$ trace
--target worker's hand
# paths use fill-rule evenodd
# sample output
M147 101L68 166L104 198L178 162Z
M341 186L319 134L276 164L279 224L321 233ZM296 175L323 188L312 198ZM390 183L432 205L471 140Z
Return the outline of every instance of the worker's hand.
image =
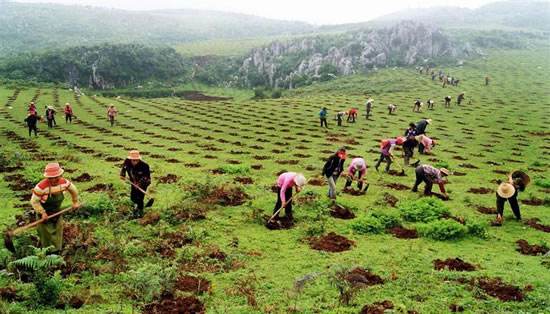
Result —
M41 217L42 215L42 220L46 220L48 218L48 214L44 211L43 213L42 211Z
M126 181L126 177L124 176L120 176L120 178L122 181Z
M80 202L77 201L72 204L72 209L74 210L80 208L81 206Z

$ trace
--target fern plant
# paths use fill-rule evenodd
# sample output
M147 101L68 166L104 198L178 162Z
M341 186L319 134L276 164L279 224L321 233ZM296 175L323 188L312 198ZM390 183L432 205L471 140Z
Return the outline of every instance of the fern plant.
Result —
M61 256L54 254L47 254L51 247L43 248L39 248L32 246L33 252L34 255L27 256L20 259L14 261L9 264L19 269L22 268L29 271L33 272L40 271L46 271L64 264L64 260Z

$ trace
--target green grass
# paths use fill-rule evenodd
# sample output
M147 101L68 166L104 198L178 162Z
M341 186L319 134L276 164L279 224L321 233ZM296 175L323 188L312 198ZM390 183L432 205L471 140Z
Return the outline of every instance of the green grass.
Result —
M400 210L381 203L384 193L390 193L402 202L418 200L421 194L389 189L386 184L398 183L411 187L414 182L414 170L408 168L406 178L377 174L373 168L380 139L401 135L409 122L428 116L434 121L427 132L440 140L432 156L421 156L421 161L430 163L432 158L448 163L450 169L467 175L451 177L448 187L451 200L445 203L452 215L485 223L494 218L477 212L477 205L494 207L494 193L480 195L467 192L471 188L497 188L493 180L506 177L493 170L525 169L533 177L548 177L549 151L548 138L528 133L546 131L550 121L550 87L545 78L550 66L546 50L491 52L487 58L467 62L464 66L445 69L462 79L461 86L444 88L410 69L384 69L365 77L355 76L315 85L292 92L277 100L250 101L251 92L234 91L235 100L219 102L194 102L173 98L142 100L81 97L79 104L67 90L43 88L37 100L40 108L54 102L54 94L59 93L59 103L73 102L75 114L85 123L66 125L58 115L58 128L31 140L39 145L38 153L29 154L38 160L23 160L24 167L43 166L47 161L37 159L42 152L48 160L56 160L69 170L65 177L72 179L86 172L94 177L93 182L75 183L81 192L98 183L111 183L115 187L111 196L118 211L68 219L71 223L93 224L96 244L89 248L88 270L67 276L65 294L93 295L82 309L67 311L83 313L110 312L132 313L132 301L126 298L123 273L108 275L109 261L92 259L103 248L121 251L129 270L137 270L149 262L167 269L172 265L180 267L196 253L202 256L217 247L229 256L223 266L208 260L195 264L192 272L212 281L212 293L200 296L209 313L283 313L293 309L300 313L357 313L363 305L388 299L399 309L430 313L447 312L450 304L462 305L467 312L549 312L550 272L541 264L543 257L520 255L515 249L515 240L526 239L531 244L550 241L549 235L514 221L507 205L504 227L488 229L488 238L470 237L452 241L438 241L423 237L412 240L397 239L386 233L364 235L352 232L352 221L327 217L324 227L357 242L352 250L340 253L325 253L313 250L304 241L308 230L319 225L314 207L301 203L295 206L296 227L285 231L269 231L252 218L253 207L269 215L276 199L271 189L280 170L302 171L308 178L319 176L327 150L333 151L348 139L355 139L359 145L349 145L349 155L362 155L368 162L367 178L371 185L366 196L339 195L339 203L356 209L357 220L371 213L385 213L400 217ZM125 157L131 147L149 153L144 158L154 171L152 188L156 200L154 210L161 213L162 220L154 226L142 226L123 215L128 209L127 188L118 178L116 163L105 161L107 157ZM242 187L252 200L240 206L214 208L206 213L207 219L171 225L173 214L168 208L207 206L183 199L191 196L188 185L198 182L215 186L231 183L236 176L250 176L255 184ZM366 267L386 280L386 284L360 290L349 306L339 305L337 290L329 284L328 269L337 265ZM447 278L479 276L498 277L519 287L534 286L523 302L502 302L493 297L479 298L479 293ZM23 121L26 105L38 90L22 89L11 107L0 106L1 151L21 152L20 142L6 139L4 131L13 131L22 138L27 136ZM318 128L317 114L321 106L328 107L331 118L338 111L357 105L363 111L366 93L375 100L373 120L366 121L361 116L357 123L339 128L331 119L328 133ZM167 231L183 230L196 241L177 250L174 258L163 258L153 249ZM13 216L22 212L18 198L31 192L13 192L4 180L0 184L1 220L4 225L14 225ZM457 274L433 270L432 259L458 257L481 267L473 273ZM550 224L549 206L521 205L523 218L539 217L545 225ZM436 99L436 110L413 114L412 107L415 97ZM105 118L106 104L111 102L119 108L121 124L111 130ZM233 293L244 280L253 286L257 307L248 306L245 296ZM456 96L461 91L466 91L466 106L444 109L442 104L444 95ZM31 299L12 305L0 302L0 309L20 307L25 311L56 313L60 310L33 308ZM519 199L548 197L546 188L531 184ZM28 295L31 286L0 274L0 282L18 287L21 296ZM294 281L311 273L319 273L317 279L307 284L300 293L293 291ZM237 174L212 175L210 171L236 162ZM157 179L168 174L181 176L177 184L159 184ZM305 191L313 191L324 201L327 187L308 186ZM0 103L6 103L14 91L0 87ZM397 115L388 116L385 108L390 102L398 105ZM207 94L228 95L228 89L210 89ZM264 166L261 170L239 171L256 164ZM489 87L482 84L487 73L493 78ZM299 160L295 166L276 162L289 160ZM82 193L83 201L96 199L89 193ZM475 164L479 169L462 168L463 163ZM265 160L253 159L256 155L270 157ZM168 163L166 159L177 159L182 163ZM326 137L338 137L338 142L328 141ZM85 154L73 146L91 150ZM198 162L197 169L184 165ZM94 129L94 125L114 132ZM217 159L205 159L208 154Z

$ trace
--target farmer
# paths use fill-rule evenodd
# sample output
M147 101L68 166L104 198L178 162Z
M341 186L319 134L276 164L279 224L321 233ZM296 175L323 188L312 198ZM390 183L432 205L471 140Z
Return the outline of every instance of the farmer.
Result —
M110 104L107 111L107 115L110 122L111 127L113 127L115 122L115 119L118 113L118 112L114 105L112 104Z
M328 115L327 108L325 107L323 107L319 113L320 120L320 124L322 128L324 124L325 129L326 128L328 128L327 119L327 113Z
M340 148L336 153L329 157L323 168L323 174L327 179L329 186L328 197L333 200L337 199L336 198L336 182L338 178L344 169L344 163L346 159L346 148Z
M445 186L448 182L446 177L450 175L450 171L444 168L438 169L430 165L419 165L416 169L416 181L413 188L412 187L412 192L418 192L418 187L423 181L425 184L424 195L428 196L432 194L432 189L433 183L438 184L441 192L446 200L449 198L447 193L445 189Z
M32 191L31 204L35 211L39 219L45 220L50 215L60 211L64 198L64 192L67 191L71 194L72 202L72 208L76 209L80 207L78 196L78 192L75 186L69 181L62 177L64 171L58 163L48 163L43 174L46 179L39 182ZM63 235L63 219L61 215L46 221L39 225L37 229L41 244L43 248L54 246L55 251L59 251L62 249Z
M337 113L336 118L338 126L342 126L343 117L345 116L346 112L345 112L342 111Z
M66 103L65 106L64 110L65 116L65 118L66 124L67 122L72 123L73 114L73 110L70 104L71 103Z
M416 123L416 129L415 127L416 132L416 136L417 135L425 134L427 126L430 124L431 124L432 120L430 119L422 119Z
M36 106L34 102L31 102L28 109L28 114L34 115L38 115L37 114Z
M485 79L485 86L488 86L490 81L490 77L488 76L486 76Z
M444 99L445 103L445 107L450 107L452 98L451 96L446 96Z
M35 131L34 132L35 136L37 136L37 123L39 119L38 115L29 113L25 119L24 121L25 121L28 127L29 137L31 137L31 132Z
M416 137L416 141L417 141L419 145L418 150L420 154L427 154L431 153L432 148L436 145L436 141L430 138L423 134Z
M443 76L443 82L442 87L445 88L447 84L448 79L447 76Z
M372 104L374 100L369 98L366 103L366 119L368 120L371 113L372 108Z
M393 154L393 150L396 145L403 145L406 139L405 137L399 137L395 139L385 139L380 142L380 153L381 151L380 157L375 167L376 171L378 171L379 165L385 160L387 164L385 170L387 172L389 172L392 161L394 157Z
M389 104L388 107L388 114L390 115L394 113L395 113L395 112L397 108L398 107L394 104Z
M355 123L358 111L356 108L350 108L348 112L348 115L347 122Z
M457 103L459 106L464 99L464 95L465 93L464 92L460 93L457 97Z
M53 106L46 106L46 110L45 115L48 123L48 127L52 129L55 125L56 126L55 116L56 112Z
M414 103L413 112L420 112L421 106L422 106L422 102L418 99L416 99L416 101Z
M497 190L496 197L497 215L495 223L497 225L502 225L503 221L503 216L504 206L507 200L508 201L515 216L517 221L521 221L521 214L519 204L517 198L519 191L524 191L526 187L530 181L529 177L525 173L517 171L508 176L508 181L500 184Z
M357 172L357 181L358 179L357 188L361 191L363 188L364 178L366 174L367 168L365 160L362 158L353 158L350 165L348 168L348 171L346 181L345 189L348 189L351 185L353 181L355 175Z
M434 101L432 99L428 99L427 101L428 109L433 110L434 108Z
M120 178L124 181L126 181L126 174L128 174L129 180L133 184L131 188L131 199L134 204L133 218L141 218L143 215L145 194L139 190L136 186L140 187L144 192L151 183L150 169L148 164L141 160L140 152L136 150L131 150L122 167L120 173Z
M277 200L274 209L275 219L279 219L279 209L285 208L285 215L288 220L291 221L293 220L292 207L293 187L297 188L296 189L296 193L300 192L302 188L306 183L305 177L300 173L289 172L285 172L278 177L277 182Z

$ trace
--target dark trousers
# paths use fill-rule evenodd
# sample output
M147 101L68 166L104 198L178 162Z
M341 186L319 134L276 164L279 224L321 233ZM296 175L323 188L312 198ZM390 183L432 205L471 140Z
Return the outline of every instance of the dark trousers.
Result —
M368 121L370 114L370 110L367 110L366 113L366 118Z
M322 128L323 126L327 128L328 128L328 126L326 118L320 118L320 124Z
M385 170L387 173L390 169L390 165L391 167L392 160L389 155L387 155L381 154L379 159L375 167L376 168L378 169L379 165L384 161L386 161L387 164Z
M430 195L432 190L433 183L428 179L424 172L424 168L420 167L417 167L415 172L416 176L416 180L413 188L412 191L415 192L417 191L419 185L423 182L425 183L425 187L424 192L425 195Z
M339 116L339 118L337 118L337 122L338 126L341 126L342 124L342 120Z
M54 126L54 120L49 118L47 120L48 127L51 128Z
M136 203L136 208L134 212L134 216L141 217L143 216L144 202L145 194L140 191L136 188L132 186L131 189L131 200L135 205Z
M508 200L508 201L515 216L517 220L521 220L521 215L519 205L517 198L518 193L516 190L516 192L512 197L508 198L508 199L500 197L497 193L496 198L496 202L497 212L501 217L503 214L504 206L506 201Z
M414 155L414 147L417 145L414 145L406 143L408 145L403 145L404 155L404 163L405 165L409 165L410 158L411 159Z
M28 125L29 137L31 137L31 134L33 130L36 137L37 135L37 125L35 124L33 125Z
M109 119L111 127L114 126L115 120L116 119L112 116L110 116Z
M67 122L72 123L72 115L68 114L66 114L65 117L66 124Z
M292 208L292 199L291 201L293 190L292 192L292 188L288 188L285 192L285 197L287 201L287 203L285 207L285 214L287 218L291 220L293 219ZM282 201L280 195L281 189L279 186L277 189L277 200L274 209L273 213L275 214L281 207L282 205ZM276 218L279 216L280 212L279 212L276 217Z
M352 186L353 178L351 177L347 177L346 181L345 188L346 189ZM363 186L363 182L362 181L358 181L357 186L358 189L361 190L362 190ZM358 170L357 172L357 175L358 179L361 179L361 174Z
M420 154L424 154L425 148L425 146L421 143L419 143L418 146L418 151Z

